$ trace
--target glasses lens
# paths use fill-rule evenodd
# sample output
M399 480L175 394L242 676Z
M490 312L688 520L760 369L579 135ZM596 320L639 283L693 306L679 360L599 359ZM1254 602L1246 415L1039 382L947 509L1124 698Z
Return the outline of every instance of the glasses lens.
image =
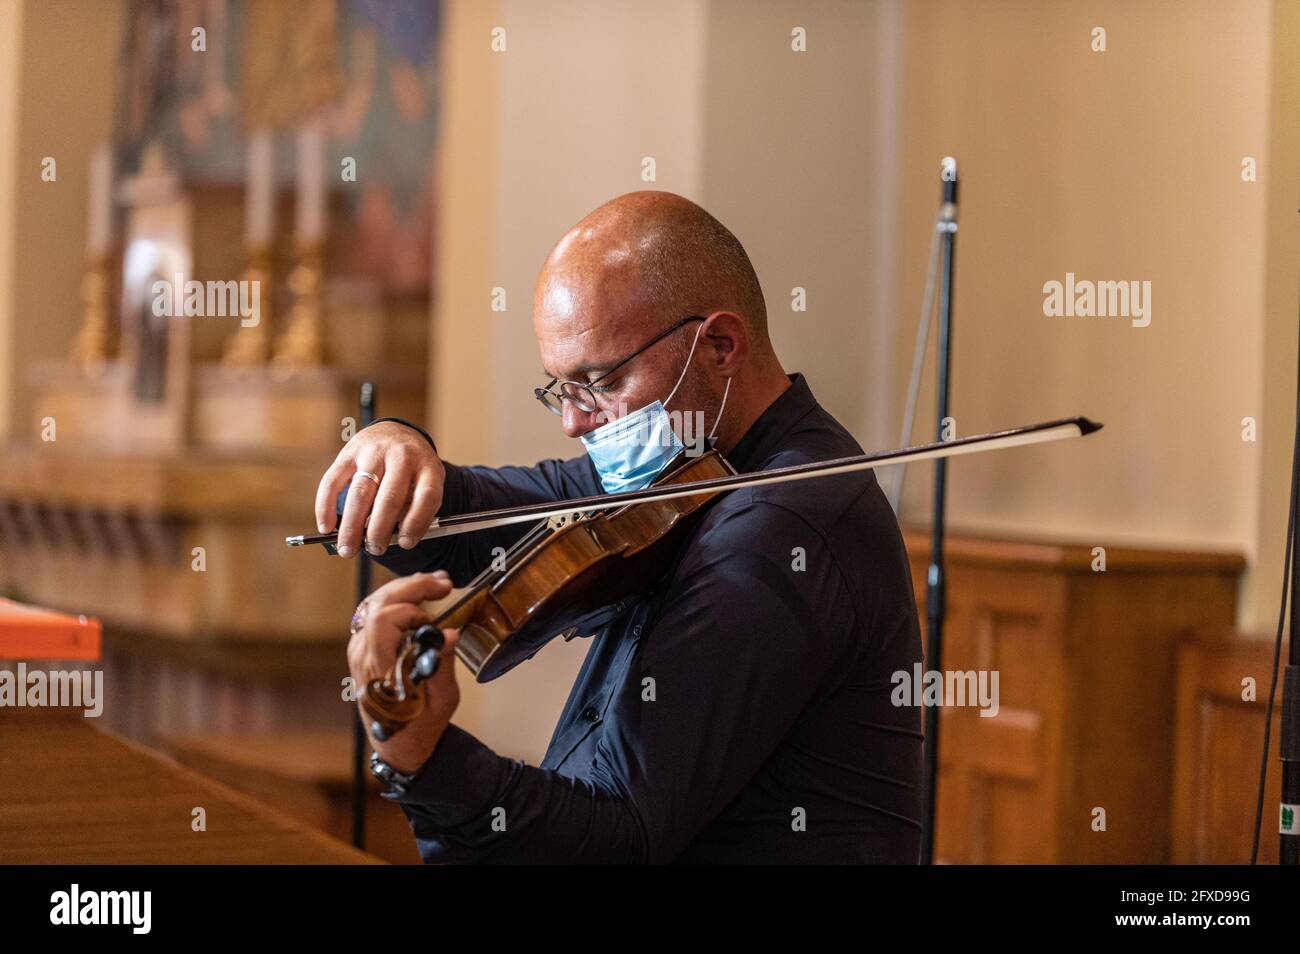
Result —
M583 412L590 413L596 411L597 407L593 394L588 388L569 382L565 382L560 386L561 394Z
M534 393L537 400L545 406L548 410L557 415L562 414L562 404L558 396L548 390L541 388L535 388Z

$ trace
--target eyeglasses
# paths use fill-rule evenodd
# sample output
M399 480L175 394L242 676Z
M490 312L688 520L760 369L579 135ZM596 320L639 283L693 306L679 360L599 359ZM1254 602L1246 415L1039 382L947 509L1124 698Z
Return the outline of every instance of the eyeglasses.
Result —
M686 324L707 319L701 316L690 316L669 327L654 338L595 379L586 384L570 381L559 382L557 378L552 378L545 387L534 388L534 395L548 410L557 415L563 415L563 400L568 400L584 413L593 413L599 408L590 386L597 384L663 339ZM558 384L558 391L552 390Z

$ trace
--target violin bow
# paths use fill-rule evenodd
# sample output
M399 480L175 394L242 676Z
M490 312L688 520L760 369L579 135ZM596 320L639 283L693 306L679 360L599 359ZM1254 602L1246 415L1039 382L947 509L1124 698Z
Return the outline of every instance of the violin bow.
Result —
M902 449L840 458L717 478L646 488L647 489L491 510L436 519L422 538L428 540L516 524L664 499L860 472L886 466L1005 449L1085 436L1100 430L1103 425L1083 417L1072 417L946 441L935 442ZM290 548L322 543L332 554L337 532L286 537L286 543Z

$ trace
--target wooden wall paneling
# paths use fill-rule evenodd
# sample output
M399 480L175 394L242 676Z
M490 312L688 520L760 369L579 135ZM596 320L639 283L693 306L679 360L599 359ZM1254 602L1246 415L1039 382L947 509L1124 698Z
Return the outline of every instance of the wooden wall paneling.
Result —
M1092 546L956 535L947 542L948 605L943 670L997 670L1001 707L997 717L982 717L974 706L942 712L935 858L955 863L1161 863L1170 859L1174 737L1175 644L1180 633L1204 620L1227 627L1235 615L1236 583L1244 562L1238 555L1108 547L1106 570L1094 572ZM906 534L917 600L923 617L929 537L914 530ZM1105 830L1094 830L1094 809L1105 809Z
M1246 864L1249 860L1266 705L1273 653L1273 640L1248 638L1220 629L1193 633L1178 646L1177 735L1172 804L1172 862L1180 864ZM1276 864L1278 855L1278 809L1281 777L1278 753L1280 727L1281 681L1279 677L1267 771L1259 863ZM1243 679L1255 679L1255 701L1243 700ZM1288 656L1284 642L1281 665Z
M1176 646L1181 634L1203 622L1227 628L1235 614L1236 576L1193 568L1177 572L1125 567L1122 552L1116 552L1105 573L1074 576L1069 623L1069 664L1077 691L1076 703L1066 709L1067 737L1075 741L1062 811L1065 818L1087 824L1064 832L1066 849L1062 860L1074 863L1169 863L1175 733ZM1091 830L1092 810L1099 806L1106 809L1106 832Z

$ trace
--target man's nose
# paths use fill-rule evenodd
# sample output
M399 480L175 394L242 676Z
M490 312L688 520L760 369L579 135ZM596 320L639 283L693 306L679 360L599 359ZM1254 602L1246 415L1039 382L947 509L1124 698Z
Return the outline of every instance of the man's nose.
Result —
M572 401L565 399L563 403L562 425L566 435L571 438L577 438L599 427L603 422L599 411L586 412L577 407Z

